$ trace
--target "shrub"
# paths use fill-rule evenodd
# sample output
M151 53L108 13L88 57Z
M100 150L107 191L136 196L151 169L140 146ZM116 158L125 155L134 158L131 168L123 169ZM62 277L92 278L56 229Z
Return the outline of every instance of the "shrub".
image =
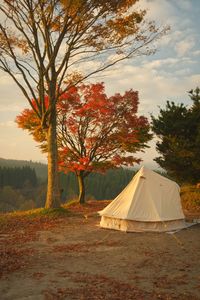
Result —
M188 185L186 185L181 187L181 199L183 208L190 211L200 211L200 189L197 189L196 186Z

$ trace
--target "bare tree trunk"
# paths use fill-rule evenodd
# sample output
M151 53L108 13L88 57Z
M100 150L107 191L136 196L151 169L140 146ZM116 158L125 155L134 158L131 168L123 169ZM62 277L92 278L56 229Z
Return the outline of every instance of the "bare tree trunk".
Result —
M80 204L84 204L85 202L85 188L84 177L82 172L80 172L77 176L78 180L79 190L79 202Z
M47 134L48 154L48 178L47 195L46 199L45 208L56 208L60 207L60 191L59 187L58 166L58 154L57 145L56 124L56 109L52 112L51 117L51 121L48 130Z

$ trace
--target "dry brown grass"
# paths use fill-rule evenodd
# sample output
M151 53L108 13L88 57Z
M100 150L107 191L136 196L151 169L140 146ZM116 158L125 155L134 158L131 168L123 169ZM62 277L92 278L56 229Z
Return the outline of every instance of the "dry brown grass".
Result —
M185 185L181 187L181 199L183 208L186 212L191 213L200 213L200 189L196 188L196 186L190 185Z

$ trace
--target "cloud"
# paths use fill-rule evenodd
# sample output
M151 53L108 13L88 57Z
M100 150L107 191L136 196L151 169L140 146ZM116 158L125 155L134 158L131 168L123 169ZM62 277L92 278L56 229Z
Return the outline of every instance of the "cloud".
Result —
M196 50L191 53L195 56L200 56L200 50Z
M189 84L190 82L191 88L194 88L198 86L200 87L199 84L200 86L200 74L193 74L195 75L191 75L188 79Z
M177 51L178 56L183 56L189 53L190 50L195 46L195 42L193 38L192 37L187 39L186 39L177 43L175 47L176 53Z
M163 1L157 0L141 0L138 5L143 9L146 9L147 11L147 17L152 20L156 20L160 23L166 24L166 20L169 20L169 18L171 23L172 23L173 15L174 15L174 11L173 7L168 0L161 0Z
M179 63L180 60L177 58L172 58L168 57L170 58L160 59L155 60L148 62L146 59L143 63L144 67L148 69L159 69L164 67L165 66L173 66L178 63Z
M3 112L14 112L18 113L22 111L25 107L26 106L15 104L11 105L13 104L1 105L0 103L0 113ZM28 103L27 106L28 108Z
M32 159L33 160L38 161L45 160L46 156L46 155L42 154L39 148L38 149L38 144L34 141L30 135L29 135L24 131L20 129L15 126L9 126L5 127L1 126L0 145L1 145L0 150L0 157L11 159L28 160Z
M157 24L165 25L169 25L171 28L171 30L157 42L158 48L168 46L165 50L167 52L171 51L174 56L174 49L178 56L184 56L192 49L196 46L198 47L199 36L199 32L197 29L199 26L197 18L199 16L194 14L198 11L198 2L186 0L179 0L175 1L171 0L143 0L138 2L143 9L147 8L147 17L151 19L156 21Z
M164 106L167 100L174 100L178 102L190 103L187 91L197 86L200 81L200 74L195 75L191 73L192 71L190 67L192 61L187 57L181 64L181 59L177 58L168 58L165 60L157 60L152 62L144 61L139 65L119 65L112 74L111 72L109 77L105 78L106 90L109 95L119 92L123 93L126 90L132 88L135 90L139 91L139 100L140 98L139 112L148 116L150 113L157 114L159 110L158 106ZM177 69L173 68L174 63L178 65ZM168 67L171 63L171 68Z
M20 105L24 103L24 106L27 105L27 101L24 97L22 93L17 86L13 83L11 79L10 78L10 83L6 84L0 84L0 103L1 107L6 106L10 106L10 108L13 104L13 106ZM1 79L0 77L0 81L1 83Z
M6 74L2 71L0 69L0 103L1 107L4 106L14 106L23 105L27 107L28 106L28 102L27 100L20 89L10 76ZM20 78L20 75L17 75L18 79Z
M176 5L181 9L188 11L192 9L192 5L191 0L176 0Z
M180 77L186 76L190 76L191 72L191 69L190 68L186 68L184 69L176 70L175 73L177 76L182 76Z
M8 121L4 122L0 122L0 127L6 127L4 128L9 127L16 127L16 123L15 125L14 121Z

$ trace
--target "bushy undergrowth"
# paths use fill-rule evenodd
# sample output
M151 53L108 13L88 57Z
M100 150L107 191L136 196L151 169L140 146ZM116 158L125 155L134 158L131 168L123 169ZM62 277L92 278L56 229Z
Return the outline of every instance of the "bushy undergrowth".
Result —
M181 199L183 208L189 211L193 211L192 212L196 211L200 211L200 189L193 185L185 185L181 187Z

